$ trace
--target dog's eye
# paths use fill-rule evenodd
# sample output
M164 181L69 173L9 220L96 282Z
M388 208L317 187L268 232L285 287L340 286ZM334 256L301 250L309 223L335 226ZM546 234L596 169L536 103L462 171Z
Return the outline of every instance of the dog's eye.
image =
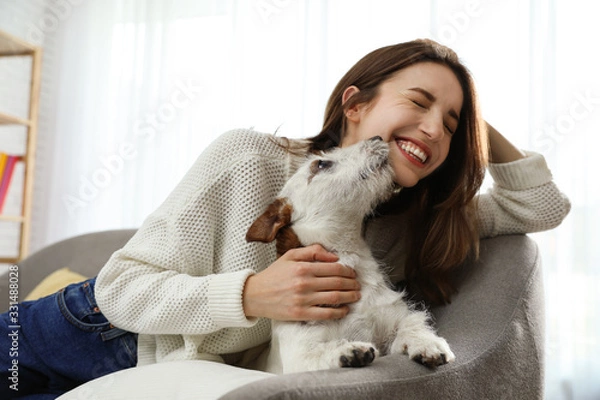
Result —
M319 160L317 166L318 169L321 170L327 169L331 167L333 164L333 162L328 160Z
M314 160L311 164L310 169L313 176L320 172L321 172L328 169L333 165L333 161L320 159L318 160Z

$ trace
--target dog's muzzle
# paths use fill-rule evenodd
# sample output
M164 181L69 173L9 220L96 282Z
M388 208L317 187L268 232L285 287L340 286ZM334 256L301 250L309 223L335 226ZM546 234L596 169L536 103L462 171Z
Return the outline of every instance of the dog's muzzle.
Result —
M369 159L369 164L365 169L361 171L360 176L361 179L366 179L374 173L380 170L388 165L389 148L383 141L382 137L378 136L375 136L364 142Z

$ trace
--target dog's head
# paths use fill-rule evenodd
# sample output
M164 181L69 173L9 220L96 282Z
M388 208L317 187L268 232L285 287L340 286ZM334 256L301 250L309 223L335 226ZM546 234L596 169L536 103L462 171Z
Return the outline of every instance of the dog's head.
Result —
M300 167L284 186L278 197L252 225L245 236L248 241L270 242L277 239L278 256L285 253L288 249L318 243L326 247L335 245L344 234L355 234L355 230L360 230L364 217L372 213L376 205L390 197L394 187L393 172L388 160L389 145L376 137L366 141L318 155L312 155Z

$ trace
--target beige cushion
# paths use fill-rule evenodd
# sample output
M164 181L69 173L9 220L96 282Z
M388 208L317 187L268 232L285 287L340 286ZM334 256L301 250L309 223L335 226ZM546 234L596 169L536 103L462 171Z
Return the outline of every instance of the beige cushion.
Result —
M67 286L73 283L77 283L86 280L88 278L67 268L63 268L53 272L45 278L26 296L25 301L36 300L54 293Z

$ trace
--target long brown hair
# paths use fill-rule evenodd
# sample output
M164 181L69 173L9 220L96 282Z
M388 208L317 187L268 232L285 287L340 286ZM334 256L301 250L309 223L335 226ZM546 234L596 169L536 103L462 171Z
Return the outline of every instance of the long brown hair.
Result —
M483 181L488 152L487 144L473 80L468 70L460 61L454 51L431 40L421 39L381 48L369 53L355 64L341 79L333 91L327 103L322 131L311 139L311 152L325 150L339 145L346 129L345 111L358 104L369 103L377 97L380 84L389 79L400 70L420 62L435 62L446 66L454 72L463 90L463 104L460 114L459 124L452 138L448 157L436 171L413 187L404 189L399 195L380 208L381 213L402 212L408 210L411 220L409 231L411 240L405 271L409 292L433 303L448 303L452 294L456 291L456 271L469 255L477 256L479 239L473 200ZM342 96L345 89L353 85L360 89L343 104Z

